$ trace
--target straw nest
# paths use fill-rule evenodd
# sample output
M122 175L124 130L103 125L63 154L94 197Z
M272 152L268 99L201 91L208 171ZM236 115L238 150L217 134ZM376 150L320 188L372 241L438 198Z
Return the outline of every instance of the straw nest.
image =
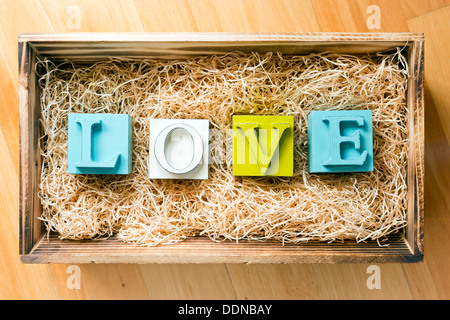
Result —
M381 245L386 236L406 226L406 175L407 141L405 92L408 73L407 64L399 49L396 53L371 56L354 56L330 53L290 56L275 53L261 54L234 53L166 61L156 60L112 59L88 65L75 65L69 61L59 62L44 60L38 62L41 95L43 136L41 140L42 170L38 194L43 206L42 217L48 231L56 231L62 239L98 239L114 235L126 242L147 246L179 242L189 236L202 235L216 241L245 239L258 240L276 239L288 243L316 240L329 242L350 239L360 242L377 239ZM371 109L373 113L374 171L369 173L339 174L309 174L307 168L307 115L313 110L340 110L345 109ZM68 116L70 112L89 113L127 113L133 117L133 172L128 175L68 175ZM223 144L226 151L212 153L208 180L155 180L148 178L149 118L209 119L211 128L220 133L215 141ZM291 115L295 118L294 141L294 176L287 178L263 177L233 177L231 157L228 132L234 114Z

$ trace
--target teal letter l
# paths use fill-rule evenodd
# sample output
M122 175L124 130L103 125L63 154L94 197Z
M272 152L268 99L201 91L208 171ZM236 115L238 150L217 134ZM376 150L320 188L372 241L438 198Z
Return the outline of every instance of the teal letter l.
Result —
M82 132L81 151L81 161L75 164L76 167L87 168L114 168L116 165L121 154L117 152L113 159L106 161L92 161L92 130L95 125L101 125L101 120L85 119L77 118L75 122L80 124Z

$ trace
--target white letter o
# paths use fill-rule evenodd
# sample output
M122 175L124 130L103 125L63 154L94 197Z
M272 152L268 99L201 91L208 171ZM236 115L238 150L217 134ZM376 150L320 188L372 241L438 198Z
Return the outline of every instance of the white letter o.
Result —
M188 125L184 124L174 124L167 127L161 131L156 139L154 147L155 156L159 164L167 171L176 174L182 174L187 173L193 170L201 162L203 154L203 142L201 137L199 133L192 127ZM186 130L189 134L192 140L193 144L193 148L192 159L188 166L184 168L178 169L171 166L167 160L166 155L166 148L167 138L172 131L177 129L182 129Z

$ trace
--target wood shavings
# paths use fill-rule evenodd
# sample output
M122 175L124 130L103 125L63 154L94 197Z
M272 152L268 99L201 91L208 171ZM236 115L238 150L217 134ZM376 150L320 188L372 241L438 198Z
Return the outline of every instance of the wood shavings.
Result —
M42 204L42 219L49 231L55 231L64 239L96 239L115 235L124 241L146 246L179 242L189 236L202 235L216 241L245 239L256 240L276 239L285 243L295 243L313 240L332 242L348 239L359 241L382 239L406 226L406 161L407 153L406 102L407 64L399 49L397 53L374 56L357 56L329 53L294 56L278 54L246 54L235 52L220 56L205 56L184 60L137 60L116 58L89 65L75 65L68 61L62 62L43 60L38 62L41 94L43 136L41 140L42 171L38 194ZM230 141L226 135L234 114L291 115L295 118L294 143L294 178L256 177L232 177L231 152L226 153L220 162L210 164L209 180L153 180L148 177L147 167L150 118L210 119L211 127L223 133L223 141ZM307 115L313 110L340 110L344 109L371 109L373 113L374 153L374 171L369 173L343 174L309 174L307 170ZM129 113L133 118L133 172L129 175L71 175L67 173L67 115L72 112L99 113Z

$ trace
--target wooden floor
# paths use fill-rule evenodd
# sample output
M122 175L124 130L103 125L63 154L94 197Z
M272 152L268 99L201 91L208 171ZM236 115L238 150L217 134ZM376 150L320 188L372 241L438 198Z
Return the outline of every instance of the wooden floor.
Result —
M450 299L450 76L450 0L202 0L1 0L0 5L0 176L0 258L2 269L0 273L0 299ZM68 265L21 265L18 254L19 152L18 75L18 34L24 32L75 32L139 31L156 32L174 31L235 32L389 32L418 31L426 34L426 158L425 261L417 264L381 264L381 289L369 290L366 285L368 265L354 264L332 265L233 265L229 264L207 265L81 265L81 289L68 289ZM367 11L370 4L380 7L381 29L369 30L366 21L372 13ZM79 14L80 20L73 19Z

